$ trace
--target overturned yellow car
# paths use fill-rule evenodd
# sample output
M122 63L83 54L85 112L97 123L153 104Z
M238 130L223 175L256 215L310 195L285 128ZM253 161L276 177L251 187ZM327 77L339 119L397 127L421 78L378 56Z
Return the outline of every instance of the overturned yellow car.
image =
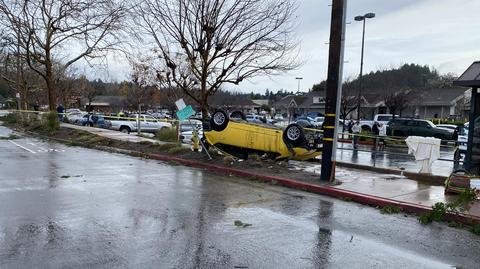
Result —
M217 110L212 115L208 125L204 125L204 138L205 142L239 158L246 159L249 154L256 154L277 160L287 159L302 160L312 159L321 154L322 144L321 132L309 131L305 131L300 125L294 124L289 124L285 130L271 125L259 124L246 122L243 117L229 118L227 113L221 110Z

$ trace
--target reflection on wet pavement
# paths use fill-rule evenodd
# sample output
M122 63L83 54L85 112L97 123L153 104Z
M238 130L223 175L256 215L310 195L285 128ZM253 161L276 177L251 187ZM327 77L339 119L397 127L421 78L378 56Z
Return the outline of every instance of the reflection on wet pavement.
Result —
M341 162L353 163L357 164L380 167L387 168L398 169L403 168L407 171L416 172L420 171L421 165L415 161L414 156L407 154L408 150L405 148L389 148L387 147L385 151L378 151L377 153L361 151L364 150L371 150L371 146L359 145L359 150L353 150L352 143L339 143L338 147L342 149L337 149L337 160ZM448 176L452 172L453 162L449 161L437 160L432 164L432 175ZM454 153L452 148L442 148L441 153L441 158L444 159L453 160L453 155Z
M480 244L469 232L444 226L421 226L415 218L398 215L382 215L375 209L326 197L248 181L233 177L215 175L202 170L81 148L69 147L32 139L18 139L18 143L35 152L34 154L5 141L0 142L0 268L372 268L450 268L455 264L469 269L480 262L477 251ZM253 225L245 228L234 226L236 219ZM40 147L59 150L48 152L37 152ZM463 242L452 249L452 242Z

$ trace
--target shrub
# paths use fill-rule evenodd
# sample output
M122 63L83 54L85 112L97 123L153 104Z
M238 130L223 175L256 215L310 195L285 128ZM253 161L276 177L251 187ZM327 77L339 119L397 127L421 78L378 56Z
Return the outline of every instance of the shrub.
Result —
M45 130L49 132L52 132L59 129L60 126L59 121L58 113L54 111L52 111L48 113L47 112L45 117L46 121L44 123Z
M167 153L170 154L177 154L190 151L190 149L182 146L177 146L172 148L171 148L167 150Z
M178 141L176 128L163 128L156 133L156 138L159 140L167 142L174 142Z
M12 113L5 115L6 116L0 118L3 121L8 124L13 124L17 123L17 114L13 113Z
M395 206L386 206L382 208L381 211L382 214L397 214L401 212L402 210L402 208Z

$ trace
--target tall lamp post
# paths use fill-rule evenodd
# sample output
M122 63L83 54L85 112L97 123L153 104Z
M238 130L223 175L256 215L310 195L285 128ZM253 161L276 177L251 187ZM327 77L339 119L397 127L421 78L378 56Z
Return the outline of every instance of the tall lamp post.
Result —
M375 13L366 13L366 14L362 16L358 16L354 17L355 21L363 21L362 45L361 50L361 63L360 68L359 83L359 87L357 99L357 120L360 120L361 99L362 84L363 76L363 68L364 48L365 27L365 25L366 19L370 19L375 17Z
M300 86L300 80L304 79L302 78L304 77L296 77L295 79L298 81L297 94L299 94Z

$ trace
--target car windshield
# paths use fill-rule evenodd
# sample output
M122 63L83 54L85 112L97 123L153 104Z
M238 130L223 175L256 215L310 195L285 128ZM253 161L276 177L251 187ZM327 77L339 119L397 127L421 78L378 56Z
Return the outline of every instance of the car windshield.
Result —
M385 116L378 116L377 119L379 121L388 121L392 119L392 116L388 116L384 115Z
M459 135L462 135L467 136L468 134L468 128L464 127L462 127L461 129L460 127Z
M426 123L423 125L427 126L428 125L432 127L436 127L434 123L430 121L426 120L424 122Z

